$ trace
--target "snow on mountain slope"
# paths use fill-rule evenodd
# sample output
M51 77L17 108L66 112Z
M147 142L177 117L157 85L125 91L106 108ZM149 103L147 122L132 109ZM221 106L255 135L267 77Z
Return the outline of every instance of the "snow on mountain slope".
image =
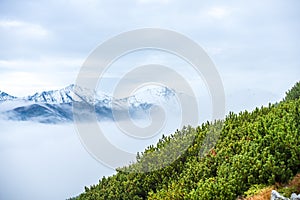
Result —
M10 95L4 92L0 91L0 101L4 101L16 99L16 97Z
M93 103L93 95L92 91L85 90L81 88L74 85L70 85L60 90L54 90L48 91L38 92L33 95L26 98L27 100L42 103L58 104L65 103L71 103L75 101L82 101L90 103ZM81 93L76 92L74 91L78 91Z
M130 116L138 118L149 114L149 110L156 105L165 106L167 110L172 110L175 106L179 106L176 103L176 93L174 90L164 87L154 87L139 91L133 95L122 99L117 99L103 93L99 93L74 85L70 85L62 89L34 93L34 95L21 98L14 97L2 92L2 102L0 105L0 112L7 118L12 120L33 121L37 121L45 123L54 123L72 121L73 119L73 102L80 106L80 110L79 111L83 117L88 116L88 113L95 111L99 120L107 119L110 120L114 120L113 113L130 113Z
M176 97L176 92L172 89L165 87L160 86L156 86L156 87L149 88L145 90L138 91L134 96L129 97L130 101L135 101L142 102L153 103L157 104L158 103L165 103L175 99Z

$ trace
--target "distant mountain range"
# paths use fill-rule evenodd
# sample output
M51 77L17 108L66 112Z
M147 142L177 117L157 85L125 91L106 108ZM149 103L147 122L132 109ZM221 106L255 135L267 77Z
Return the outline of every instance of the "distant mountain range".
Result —
M73 104L79 105L81 118L83 120L90 120L85 118L85 113L95 112L98 120L114 120L113 114L125 112L129 113L131 118L138 119L147 115L151 109L161 103L170 105L174 104L175 98L175 91L166 87L156 87L144 90L135 94L135 95L116 100L114 97L101 93L97 93L88 89L73 84L61 89L48 91L38 92L33 95L25 97L16 97L0 91L0 115L2 119L22 121L34 121L42 123L64 123L73 121Z
M0 101L13 100L17 98L15 97L10 95L4 92L0 91Z

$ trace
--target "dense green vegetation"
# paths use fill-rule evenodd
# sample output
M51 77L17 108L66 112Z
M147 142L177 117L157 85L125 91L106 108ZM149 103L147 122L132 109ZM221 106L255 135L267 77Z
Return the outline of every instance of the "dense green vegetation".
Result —
M299 99L300 97L300 81L298 82L289 90L288 91L287 93L286 91L286 95L285 99L286 101Z
M120 199L194 199L235 199L241 195L246 195L257 186L272 185L276 183L284 183L288 181L300 171L300 115L299 82L288 93L284 101L265 107L257 108L251 112L245 111L238 114L230 112L224 121L208 122L196 128L186 127L170 136L162 138L157 145L148 147L143 153L138 155L137 163L117 170L117 174L110 177L103 177L97 185L85 188L85 192L75 199L81 200ZM144 173L133 172L147 168L148 172ZM192 140L187 149L184 146L187 140ZM210 144L203 149L202 144L204 140ZM181 148L186 150L180 154L176 153ZM175 161L168 165L169 161L175 157ZM217 141L216 145L212 145L213 141ZM160 168L155 166L165 166Z

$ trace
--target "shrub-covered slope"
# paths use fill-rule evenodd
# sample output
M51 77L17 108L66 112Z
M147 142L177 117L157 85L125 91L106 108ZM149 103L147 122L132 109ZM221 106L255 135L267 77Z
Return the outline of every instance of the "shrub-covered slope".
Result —
M122 169L118 169L117 175L102 178L97 185L86 187L86 191L75 199L81 200L122 199L219 199L235 199L254 185L271 185L275 183L283 183L287 182L300 171L300 98L286 98L285 101L266 107L257 108L251 112L245 111L238 114L230 112L223 122L206 123L196 128L188 127L167 137L163 137L156 146L151 146L138 156L137 163ZM168 157L178 156L176 160L169 165L151 172L151 168L156 169L151 164L151 155L157 155L158 165L169 162ZM204 157L200 154L202 143L207 134L209 139L213 141L218 137L217 143L214 147L209 146ZM195 138L188 148L180 156L171 154L184 144L183 140ZM145 173L123 172L145 167L150 167L150 172ZM222 130L220 135L216 132L220 126ZM163 150L168 146L168 151Z
M300 97L300 81L298 82L287 92L286 93L285 101L294 100L299 99Z

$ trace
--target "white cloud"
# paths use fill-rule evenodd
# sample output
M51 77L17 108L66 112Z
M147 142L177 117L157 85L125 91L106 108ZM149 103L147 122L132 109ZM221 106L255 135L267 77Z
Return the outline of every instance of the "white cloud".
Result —
M156 3L163 4L167 4L171 2L171 0L137 0L138 3L143 4L155 3L158 4Z
M226 17L230 15L231 12L229 8L225 7L213 7L209 9L206 14L210 17L216 18L217 19L221 19Z
M14 20L0 20L0 30L11 32L15 34L16 34L29 37L46 37L48 34L49 36L49 31L37 24L30 23L22 21Z
M223 53L224 49L220 47L208 47L207 49L208 55L213 55L211 56L219 55Z
M38 59L27 60L25 59L5 60L0 60L0 68L4 69L15 70L21 70L26 68L27 71L35 70L33 71L39 70L43 71L48 68L54 69L55 68L58 70L63 70L72 68L73 69L82 65L84 60L83 58L79 58L49 57L41 57Z
M37 91L43 91L49 89L58 89L67 85L73 83L76 78L78 72L84 60L79 58L48 57L44 57L39 59L33 60L0 60L0 90L5 91L11 95L20 96L28 95Z
M0 90L8 93L15 96L20 97L26 96L32 94L36 92L41 91L56 89L60 89L65 86L74 82L76 75L65 72L55 73L35 73L23 71L18 72L13 72L5 73L1 76L0 85ZM58 77L64 77L64 81L60 78Z
M13 20L1 20L0 23L0 27L6 28L19 27L23 25L23 23L19 21Z

